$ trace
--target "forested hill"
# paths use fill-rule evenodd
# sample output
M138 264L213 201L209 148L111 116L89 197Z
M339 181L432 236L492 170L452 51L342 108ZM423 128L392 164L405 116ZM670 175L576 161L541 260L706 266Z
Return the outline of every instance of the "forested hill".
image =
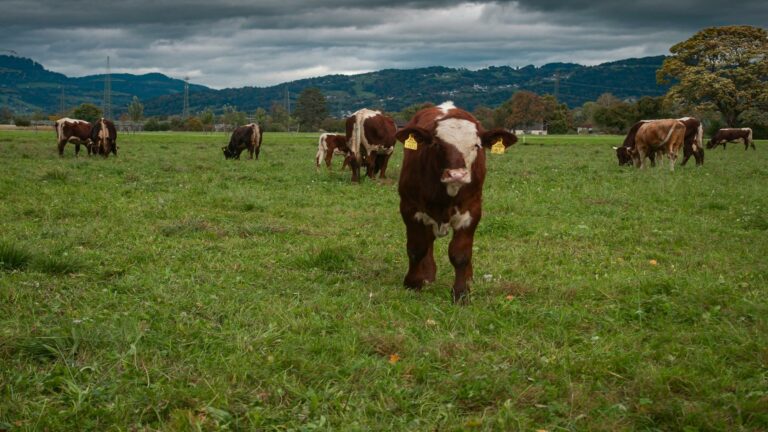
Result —
M249 113L259 107L267 109L276 102L284 105L286 89L292 101L307 87L317 87L327 96L329 112L335 115L351 112L363 107L379 108L389 111L398 111L407 106L427 101L437 103L452 99L457 105L471 110L480 105L494 107L509 99L516 90L525 89L541 94L547 93L554 94L556 85L559 99L572 107L597 99L602 93L609 92L621 98L663 95L668 88L656 84L655 74L665 57L660 56L637 59L629 59L590 67L567 63L553 63L540 67L528 66L521 68L503 67L491 67L475 71L437 66L410 70L389 69L358 75L332 75L295 81L272 87L249 87L191 92L189 103L193 112L209 107L216 108L229 104ZM180 95L167 95L146 103L147 114L173 114L179 112L183 103Z
M28 58L0 55L0 105L5 106L17 112L27 112L42 111L48 113L54 113L59 111L63 91L66 110L87 102L101 106L104 93L104 74L72 78L65 75L47 70L40 64ZM125 74L111 74L112 102L116 113L124 112L134 95L144 101L175 93L183 94L184 80L174 79L159 73L150 73L141 75ZM209 90L206 86L190 85L191 91Z
M250 113L258 107L268 109L274 103L284 104L287 92L292 106L302 89L316 86L327 96L329 112L339 115L367 107L396 111L416 103L452 100L458 105L470 110L479 105L494 107L508 99L515 91L523 89L542 94L558 94L560 100L572 107L594 100L603 93L609 92L621 98L663 95L668 88L656 84L655 73L665 57L659 56L617 61L594 66L585 66L569 63L553 63L538 67L511 68L507 66L491 67L475 71L437 66L417 69L389 69L357 75L331 75L300 80L269 87L246 87L217 90L195 85L190 85L190 108L193 113L209 107L218 112L227 104ZM0 56L0 103L8 105L13 109L57 111L62 86L70 107L83 102L101 103L103 95L103 74L73 79L47 70L31 60L17 57ZM181 113L183 104L183 81L155 73L143 75L112 74L113 103L116 114L124 111L132 96L136 95L145 103L145 115L172 115Z

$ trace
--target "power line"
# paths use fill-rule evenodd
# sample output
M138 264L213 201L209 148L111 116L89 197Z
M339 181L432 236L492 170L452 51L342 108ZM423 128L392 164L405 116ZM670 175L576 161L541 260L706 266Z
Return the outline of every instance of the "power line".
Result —
M185 76L184 79L185 83L184 84L184 90L183 107L182 118L186 120L189 116L189 76Z

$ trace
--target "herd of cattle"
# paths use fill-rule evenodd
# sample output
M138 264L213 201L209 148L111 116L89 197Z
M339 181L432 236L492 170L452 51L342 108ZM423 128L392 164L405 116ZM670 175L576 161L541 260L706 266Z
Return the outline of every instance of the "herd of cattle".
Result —
M333 154L344 155L343 167L351 166L352 182L360 182L360 167L365 166L367 176L385 178L387 166L397 141L403 142L404 154L399 180L400 213L406 228L406 245L409 267L403 282L406 287L416 289L435 280L436 266L433 254L433 245L436 238L445 236L453 229L448 254L455 271L453 298L455 302L463 302L469 293L468 282L473 278L472 257L474 233L482 215L482 190L486 172L485 148L494 153L502 153L517 141L517 136L504 129L485 130L473 115L458 108L450 101L441 105L421 110L399 131L393 119L378 111L361 109L346 119L346 134L321 134L314 163L318 170L322 161L330 168ZM654 164L658 156L667 156L673 169L679 150L683 149L683 165L694 155L697 166L704 163L703 130L700 120L690 117L678 119L644 120L632 126L621 147L614 147L620 165L631 164L643 168L646 157ZM64 145L71 140L76 143L76 155L82 142L90 154L117 154L116 131L111 121L102 119L93 124L80 120L64 118L56 122L56 129L59 155L63 154ZM252 158L258 159L264 131L258 124L253 123L234 129L227 146L221 147L226 159L238 159L246 148ZM707 148L742 139L746 149L754 145L750 128L722 129L707 143Z

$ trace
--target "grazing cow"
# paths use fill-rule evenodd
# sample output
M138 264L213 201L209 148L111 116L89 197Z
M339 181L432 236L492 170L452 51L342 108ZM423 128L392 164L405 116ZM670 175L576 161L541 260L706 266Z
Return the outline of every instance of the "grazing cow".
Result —
M635 166L644 168L645 164L645 158L649 153L660 150L670 158L670 169L674 172L674 166L680 149L683 145L685 136L686 127L681 121L673 119L666 119L647 122L641 125L637 131L635 138L635 148L630 150Z
M75 145L75 152L76 156L79 154L81 142L85 146L90 156L92 149L91 132L92 126L89 122L82 120L67 118L62 118L56 121L55 126L57 137L57 144L59 155L63 157L63 151L67 142L73 141Z
M386 178L386 171L389 160L394 150L396 127L394 121L380 112L367 109L361 109L346 119L346 139L349 152L349 161L352 168L352 182L359 182L361 165L365 163L367 168L366 175L373 179L375 174L380 172L380 178Z
M263 130L256 122L238 127L232 133L228 146L221 147L226 159L239 159L243 150L248 149L249 153L249 159L254 159L254 153L258 161L263 134Z
M318 146L318 150L316 156L316 167L319 171L321 160L325 161L326 166L330 169L332 157L334 154L339 155L344 155L345 157L342 169L343 170L349 162L349 152L345 135L328 133L324 133L319 137Z
M703 136L703 128L700 121L692 117L685 117L678 119L686 126L686 130L683 148L684 157L681 166L684 166L692 154L695 158L697 165L703 165L704 159ZM631 127L621 147L612 147L616 152L619 165L629 165L632 161L632 150L635 146L635 136L640 127L644 124L656 120L641 120ZM657 149L657 152L652 152L647 155L651 162L651 166L655 166L655 160L656 156L661 156L661 149Z
M436 273L436 266L433 254L433 245L435 238L445 236L453 228L453 237L449 246L450 261L455 270L455 280L453 286L453 302L461 302L469 293L468 281L472 278L472 249L474 233L481 217L482 189L486 173L486 155L482 148L489 148L499 153L517 141L517 136L503 129L485 130L471 114L454 106L451 101L438 106L424 109L416 113L409 123L395 135L404 145L404 158L399 180L400 212L406 228L409 268L403 284L410 289L420 289L425 282L434 282Z
M727 142L735 141L740 139L744 141L745 149L747 151L750 145L755 151L756 149L753 140L753 134L751 128L724 128L719 130L709 141L706 148L710 149L722 144L724 150L725 150Z
M114 123L106 119L102 118L93 125L91 132L91 139L93 143L93 153L103 155L106 159L111 151L117 157L117 132Z

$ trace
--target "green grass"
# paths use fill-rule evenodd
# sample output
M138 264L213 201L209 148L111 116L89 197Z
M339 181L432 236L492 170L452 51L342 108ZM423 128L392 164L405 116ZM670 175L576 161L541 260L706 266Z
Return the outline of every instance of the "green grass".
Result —
M483 216L475 240L473 295L469 306L453 306L446 238L436 242L437 281L417 294L401 287L407 264L404 227L399 215L396 181L351 183L336 158L333 173L314 171L316 135L266 134L260 161L225 161L220 150L227 136L176 133L121 135L118 158L74 157L71 145L59 159L52 133L0 131L0 430L751 430L768 430L768 157L768 142L757 141L757 151L707 151L705 167L638 169L618 167L610 145L619 145L623 137L529 137L502 156L490 155ZM402 148L399 144L389 172L394 180L399 173Z

